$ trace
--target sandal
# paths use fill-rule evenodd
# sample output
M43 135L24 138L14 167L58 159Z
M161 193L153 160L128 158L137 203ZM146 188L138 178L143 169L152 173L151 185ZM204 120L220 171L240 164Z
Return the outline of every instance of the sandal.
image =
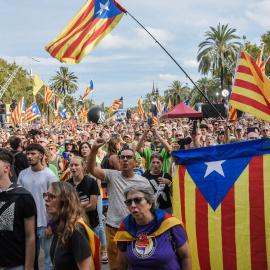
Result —
M105 251L103 251L101 252L102 264L107 264L108 262L107 252Z

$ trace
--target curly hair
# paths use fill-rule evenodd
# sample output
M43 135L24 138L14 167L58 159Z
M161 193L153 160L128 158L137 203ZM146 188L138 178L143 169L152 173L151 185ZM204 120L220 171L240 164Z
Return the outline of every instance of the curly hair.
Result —
M80 200L73 186L66 182L54 182L50 185L55 193L56 197L58 201L58 209L56 215L54 216L54 220L59 223L57 230L57 232L61 247L62 246L67 246L69 237L73 234L74 230L78 230L79 228L78 221L81 217L85 223L90 227L87 217L84 210L81 205Z

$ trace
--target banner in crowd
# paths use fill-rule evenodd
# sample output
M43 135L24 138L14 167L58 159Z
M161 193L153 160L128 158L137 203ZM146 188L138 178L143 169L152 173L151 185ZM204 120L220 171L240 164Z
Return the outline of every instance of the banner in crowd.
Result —
M121 121L125 120L127 111L127 109L118 109L115 113L114 115L116 120Z
M193 270L205 269L210 270L221 269L225 270L270 269L270 263L270 180L270 138L251 141L179 151L174 151L173 155L178 157L176 171L173 177L173 203L174 215L185 224L191 250Z
M45 47L45 48L52 56L60 61L69 64L77 64L89 53L93 50L106 35L111 32L121 19L126 10L119 5L115 0L88 0L62 31L52 42Z

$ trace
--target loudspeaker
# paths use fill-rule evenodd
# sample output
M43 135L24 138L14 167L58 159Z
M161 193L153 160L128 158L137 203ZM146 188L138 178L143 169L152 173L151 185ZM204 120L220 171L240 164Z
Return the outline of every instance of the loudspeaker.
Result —
M214 117L219 117L219 115L218 114L210 104L205 104L203 105L202 106L203 117L205 118ZM222 116L222 117L226 118L227 117L225 108L223 103L219 104L213 104L214 106L217 110Z

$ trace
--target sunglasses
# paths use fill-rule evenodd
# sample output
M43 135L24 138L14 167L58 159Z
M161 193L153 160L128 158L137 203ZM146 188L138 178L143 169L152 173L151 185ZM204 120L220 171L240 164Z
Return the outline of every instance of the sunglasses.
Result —
M44 143L44 141L38 141L38 143Z
M63 139L65 137L58 137L58 139Z
M120 159L123 160L126 158L128 159L126 160L130 160L134 158L134 156L130 155L120 155Z
M137 205L141 203L142 199L146 198L145 199L147 198L143 197L135 197L137 198L129 199L123 202L127 205L125 206L131 206L133 201L136 205Z
M267 129L265 129L261 131L265 132L268 132L270 130Z
M183 137L183 135L181 134L176 134L175 137Z
M56 195L55 195L51 193L47 192L48 193L43 193L43 198L44 200L47 196L49 200L50 201L55 198L56 198Z

